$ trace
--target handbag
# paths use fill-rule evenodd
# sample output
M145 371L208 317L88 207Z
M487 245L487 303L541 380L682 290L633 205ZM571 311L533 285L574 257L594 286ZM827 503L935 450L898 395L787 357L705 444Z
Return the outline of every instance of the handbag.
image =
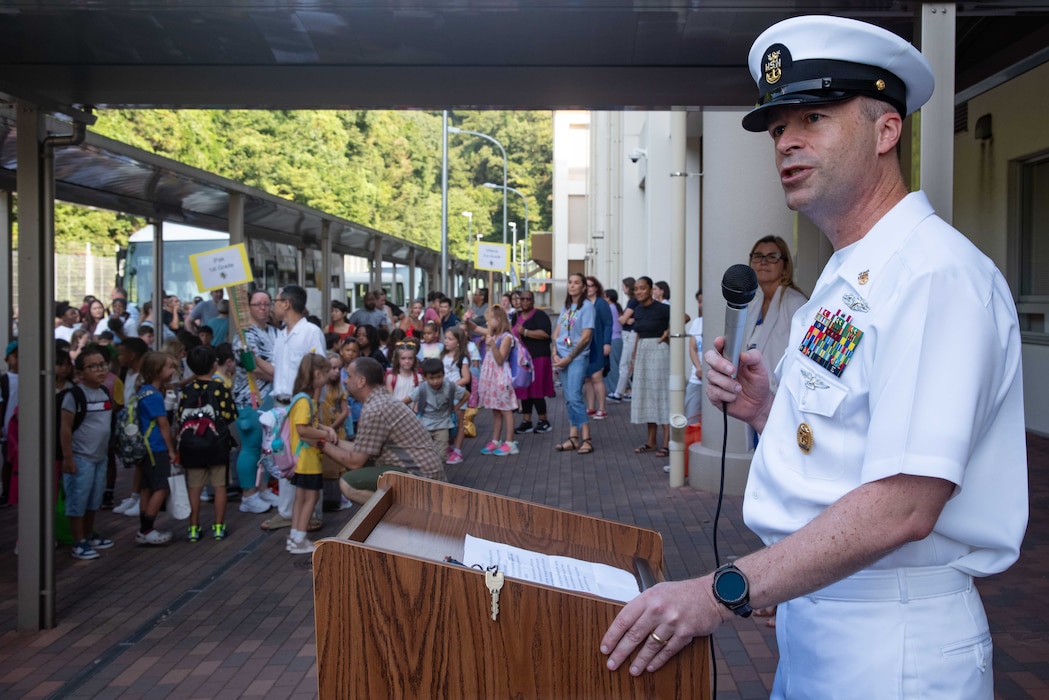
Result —
M170 493L168 507L168 515L177 520L184 520L190 517L191 511L186 478L184 470L173 465L168 480Z

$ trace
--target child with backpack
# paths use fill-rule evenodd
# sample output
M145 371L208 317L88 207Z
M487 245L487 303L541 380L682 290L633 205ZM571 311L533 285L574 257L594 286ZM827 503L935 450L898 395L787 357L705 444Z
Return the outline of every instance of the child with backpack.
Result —
M465 404L468 398L468 393L464 388L445 376L444 365L440 359L430 358L422 362L422 371L425 381L413 389L410 395L404 399L404 403L416 405L419 419L434 441L434 447L439 460L445 460L448 456L447 452L451 430L457 427L456 414Z
M445 334L444 347L441 356L445 378L463 388L469 398L472 387L471 361L468 350L466 333L460 325L447 330ZM452 444L448 446L445 462L448 466L463 463L462 449L466 435L465 422L465 409L460 407L456 413L458 427Z
M287 419L290 423L290 450L296 457L295 470L289 481L295 488L291 529L286 542L286 551L294 555L311 553L315 546L306 536L308 525L323 488L323 474L321 462L321 452L325 441L337 442L337 435L331 427L320 425L316 408L319 404L321 391L328 379L331 366L325 357L311 353L304 356L300 364L294 384L294 396L288 408ZM319 441L320 447L309 445L306 440Z
M136 543L154 546L167 544L171 540L172 532L155 529L155 521L169 490L168 480L172 458L177 459L170 426L164 403L164 392L179 370L180 360L169 353L150 351L141 359L139 381L140 387L125 410L136 426L145 446L146 455L137 460L136 468L140 473L140 528L136 536ZM118 425L118 429L123 430L127 435L126 425Z
M113 541L98 534L94 528L95 513L100 509L105 488L112 409L111 398L103 383L108 371L108 363L101 347L91 344L80 352L76 358L75 367L81 382L64 390L60 396L61 421L58 427L61 450L62 483L65 495L65 510L74 542L72 556L77 559L91 560L99 558L97 550L110 548L114 545Z
M230 391L222 380L213 378L218 368L216 350L210 346L201 345L191 349L187 355L187 364L194 377L184 388L178 408L178 430L176 443L180 465L185 468L191 510L188 540L196 543L201 537L200 514L201 495L205 486L212 486L215 514L212 535L215 540L224 540L228 532L224 520L227 501L227 488L231 448L229 426L236 418L235 405Z
M485 340L487 351L482 363L478 389L481 405L493 411L493 425L491 441L480 451L482 455L504 456L519 453L518 443L514 441L513 411L517 408L518 403L511 376L509 358L514 342L508 317L500 305L494 305L487 310L488 330ZM505 440L500 441L500 434L505 435Z
M391 363L392 367L386 372L385 383L385 388L396 400L401 401L411 393L421 382L421 377L418 370L418 361L417 348L414 343L406 342L394 349Z

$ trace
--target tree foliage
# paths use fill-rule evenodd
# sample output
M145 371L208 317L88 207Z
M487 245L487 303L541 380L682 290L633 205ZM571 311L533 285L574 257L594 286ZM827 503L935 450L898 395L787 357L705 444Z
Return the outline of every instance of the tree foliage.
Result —
M442 114L418 111L266 111L110 110L101 112L94 128L100 134L432 248L439 248L441 228ZM529 229L534 231L551 229L552 149L552 114L548 112L451 112L450 125L487 134L501 142L508 155L508 183L528 197ZM502 241L502 190L483 188L485 181L502 185L503 159L500 150L485 139L468 134L449 134L449 251L456 256L468 255L470 221L460 213L472 212L472 233L489 241ZM63 234L100 244L124 243L135 221L112 213L81 210L56 217ZM508 197L508 219L524 230L524 203L512 191Z

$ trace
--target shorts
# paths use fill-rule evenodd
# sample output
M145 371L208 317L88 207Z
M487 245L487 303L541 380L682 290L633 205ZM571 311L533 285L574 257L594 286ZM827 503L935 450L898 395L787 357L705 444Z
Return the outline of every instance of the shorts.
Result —
M76 474L62 473L62 480L65 493L65 516L70 517L83 517L87 511L96 511L100 509L103 497L108 459L104 458L98 461L94 461L74 454L74 460L77 470Z
M323 489L323 474L303 474L295 473L287 481L297 488L301 488L309 490L320 491Z
M167 451L152 453L153 460L148 456L137 463L142 475L141 486L143 490L155 491L165 491L170 488L167 480L170 476L170 457Z
M450 439L451 431L447 428L428 431L434 442L434 448L440 461L444 462L447 457L447 449Z
M188 488L202 488L209 485L216 488L228 486L228 465L214 465L205 467L191 467L185 468L186 479Z
M373 491L377 491L377 481L380 475L388 471L394 471L407 473L405 470L398 467L388 466L375 466L373 467L365 467L358 469L348 471L341 476L342 481L346 482L350 487L358 490Z

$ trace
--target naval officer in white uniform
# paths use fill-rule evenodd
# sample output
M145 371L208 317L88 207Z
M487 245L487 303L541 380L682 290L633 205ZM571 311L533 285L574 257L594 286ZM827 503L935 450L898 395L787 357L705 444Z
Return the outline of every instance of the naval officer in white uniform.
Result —
M628 662L632 675L654 670L693 639L754 608L779 604L777 632L780 653L773 698L993 698L990 634L973 578L1003 571L1015 561L1026 526L1028 506L1020 344L1015 305L1001 273L969 240L936 216L923 193L905 189L897 152L904 117L922 106L933 93L932 69L917 50L891 32L857 21L824 16L788 19L765 31L751 49L749 65L760 90L759 104L743 120L744 129L769 132L787 204L817 223L836 250L807 302L794 316L774 399L759 350L725 360L721 337L708 352L707 394L713 403L754 427L761 435L745 494L744 519L768 546L698 579L657 585L627 605L601 641L612 670ZM738 380L730 377L738 360Z

